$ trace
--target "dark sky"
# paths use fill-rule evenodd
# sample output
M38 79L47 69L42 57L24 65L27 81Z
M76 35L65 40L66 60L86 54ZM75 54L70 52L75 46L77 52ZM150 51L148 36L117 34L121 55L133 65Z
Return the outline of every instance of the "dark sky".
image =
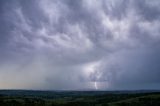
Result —
M0 89L29 89L52 90L117 90L132 89L160 89L160 0L0 0Z

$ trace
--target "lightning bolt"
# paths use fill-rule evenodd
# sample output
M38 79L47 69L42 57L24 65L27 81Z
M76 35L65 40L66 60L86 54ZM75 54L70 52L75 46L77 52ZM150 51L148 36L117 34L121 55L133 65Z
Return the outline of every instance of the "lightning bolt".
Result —
M98 89L97 82L95 80L94 84L96 91Z

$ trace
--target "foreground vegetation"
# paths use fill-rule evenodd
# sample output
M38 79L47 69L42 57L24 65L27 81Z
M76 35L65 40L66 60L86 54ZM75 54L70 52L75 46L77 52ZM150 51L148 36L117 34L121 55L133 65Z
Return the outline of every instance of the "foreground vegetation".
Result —
M0 93L0 106L160 106L160 93L158 92L139 92L135 91L133 92L127 91L123 92L119 91L115 92L109 92L101 91L97 92L93 91L74 92L70 91L65 92L55 91L21 91L17 90L11 91L5 90L1 90Z

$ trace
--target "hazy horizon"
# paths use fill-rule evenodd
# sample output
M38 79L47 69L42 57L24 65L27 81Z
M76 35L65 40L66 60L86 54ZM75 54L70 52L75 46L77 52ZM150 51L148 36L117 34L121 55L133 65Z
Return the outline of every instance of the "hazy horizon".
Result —
M0 60L0 89L21 89L44 90L87 90L91 89L96 91L101 90L122 90L155 89L160 90L160 1L156 0L11 0L0 0Z

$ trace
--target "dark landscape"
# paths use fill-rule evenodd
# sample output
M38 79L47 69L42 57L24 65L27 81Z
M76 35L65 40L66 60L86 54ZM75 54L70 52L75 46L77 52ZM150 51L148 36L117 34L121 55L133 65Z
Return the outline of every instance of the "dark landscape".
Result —
M0 106L160 106L160 91L149 91L145 90L135 91L42 91L22 90L1 90L0 93Z

